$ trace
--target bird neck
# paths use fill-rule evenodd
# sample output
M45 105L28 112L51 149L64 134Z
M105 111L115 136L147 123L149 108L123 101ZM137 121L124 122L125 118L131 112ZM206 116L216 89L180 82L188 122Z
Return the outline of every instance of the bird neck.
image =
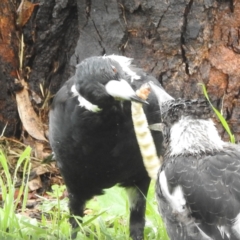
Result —
M200 119L192 119L188 117L183 117L171 127L169 134L169 140L168 153L170 156L185 155L191 154L192 155L199 155L205 153L217 151L221 151L223 149L224 143L221 139L213 122L211 119L206 120Z

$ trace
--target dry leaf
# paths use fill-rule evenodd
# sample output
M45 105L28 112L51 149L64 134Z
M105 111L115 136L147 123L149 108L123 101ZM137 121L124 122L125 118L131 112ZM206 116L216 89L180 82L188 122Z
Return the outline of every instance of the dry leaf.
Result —
M44 132L42 124L39 119L31 104L28 91L26 85L25 81L21 81L22 85L24 86L23 90L20 91L16 93L16 98L18 110L19 115L23 125L27 132L35 139L47 141L45 137L44 136Z
M31 94L32 98L36 103L37 104L43 103L42 102L42 100L40 96L35 92L31 90Z
M37 176L38 174L38 176L49 172L48 166L46 165L39 165L39 166L33 169L32 171L34 171Z
M43 159L43 148L44 146L42 142L35 141L35 145L34 143L35 147L34 149L35 151L35 156L39 159Z
M16 22L17 26L22 27L27 23L31 16L33 12L35 6L38 5L39 5L39 3L35 3L35 4L25 0L22 0L21 4L20 4L18 9L17 10L17 16L18 14L17 20Z
M42 188L42 182L40 176L37 177L32 180L28 182L28 186L30 190L30 191L34 191L40 189L38 188Z
M85 209L84 212L85 215L93 215L93 213L94 213L92 209Z

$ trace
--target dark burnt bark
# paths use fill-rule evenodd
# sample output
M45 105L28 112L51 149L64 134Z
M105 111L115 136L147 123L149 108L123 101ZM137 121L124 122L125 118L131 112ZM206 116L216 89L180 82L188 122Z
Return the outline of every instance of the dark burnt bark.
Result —
M18 32L23 33L25 44L23 77L29 84L29 88L40 96L40 83L54 94L63 82L74 73L75 65L85 58L93 55L112 54L121 54L134 58L136 64L156 76L170 94L176 97L196 98L203 95L201 89L198 85L199 81L205 83L212 100L218 109L222 109L237 139L240 140L240 98L239 94L240 84L240 46L239 42L240 30L240 2L235 0L161 0L157 1L151 0L69 0L39 0L39 6L36 6L29 21ZM5 87L5 95L9 90L9 83L13 82L10 72L6 72L9 79L0 80ZM16 116L16 105L12 96L8 95L9 102L14 116ZM226 141L228 136L218 123L219 131ZM10 135L14 135L15 131L9 131Z
M22 29L24 36L26 46L25 53L25 68L30 70L29 78L28 81L32 90L39 94L40 94L39 84L41 84L47 88L53 89L53 93L59 88L60 84L64 81L73 73L74 69L70 72L70 61L75 49L76 44L79 36L78 17L77 6L75 0L64 0L60 1L50 0L45 0L40 2L40 3L29 22Z
M15 27L15 9L13 3L7 0L2 0L0 10L0 87L0 135L3 134L10 136L15 136L19 135L20 121L17 113L17 109L16 102L12 93L13 88L17 77L18 63L18 41L16 32Z

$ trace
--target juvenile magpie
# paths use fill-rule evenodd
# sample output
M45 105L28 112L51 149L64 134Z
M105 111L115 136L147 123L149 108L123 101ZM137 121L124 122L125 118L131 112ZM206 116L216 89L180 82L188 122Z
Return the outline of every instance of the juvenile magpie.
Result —
M145 102L134 93L145 82L153 81L160 89L161 87L157 80L140 69L133 66L130 59L122 56L110 55L111 56L91 57L86 59L77 65L75 75L68 80L58 92L54 98L50 113L49 139L60 170L66 184L69 195L69 207L72 214L79 216L83 216L85 202L95 195L103 194L103 189L111 187L117 184L126 188L130 203L130 234L133 240L143 239L144 218L146 201L145 196L149 187L150 179L144 167L134 131L131 116L131 101ZM159 108L156 96L153 92L148 99L148 103L144 104L144 110L150 123L155 123L159 121L160 115ZM152 135L157 148L157 154L161 155L162 133L153 131ZM70 221L73 228L78 227L75 219L71 217ZM73 237L77 236L75 231Z
M190 100L178 99L167 101L161 105L161 115L162 119L161 128L164 138L163 144L166 150L163 157L163 164L159 172L156 187L157 198L159 205L159 210L162 216L166 226L168 234L171 240L211 240L229 239L233 240L240 239L240 150L239 145L228 143L222 141L212 120L211 121L212 112L208 102L204 100Z

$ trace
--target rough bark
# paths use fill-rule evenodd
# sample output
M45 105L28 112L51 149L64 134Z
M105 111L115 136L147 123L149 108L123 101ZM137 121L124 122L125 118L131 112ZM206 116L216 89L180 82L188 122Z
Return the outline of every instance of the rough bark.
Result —
M18 62L18 46L19 42L17 38L15 27L14 15L15 9L13 3L7 0L2 0L0 10L0 87L0 135L3 134L11 136L19 135L20 123L19 118L17 112L17 107L12 92L15 80L17 78Z
M175 97L195 98L203 95L198 83L201 82L205 83L212 100L219 110L221 109L235 135L236 139L240 141L240 78L240 46L239 42L240 30L240 2L236 0L155 0L55 0L39 0L39 6L35 7L30 19L19 31L23 33L25 44L25 56L23 76L28 83L31 90L41 96L40 83L54 94L63 82L74 73L75 65L85 58L93 55L112 54L121 54L134 58L137 65L156 76L169 93ZM5 84L5 93L13 80L5 79L0 83ZM219 131L224 139L228 141L228 136L218 123ZM10 95L6 98L11 99L12 110L17 108Z

